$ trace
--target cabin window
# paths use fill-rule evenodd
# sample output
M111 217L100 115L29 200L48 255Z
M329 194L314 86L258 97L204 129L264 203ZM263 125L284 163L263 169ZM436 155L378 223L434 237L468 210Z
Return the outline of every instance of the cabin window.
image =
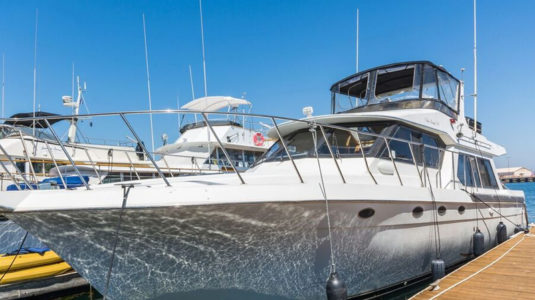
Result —
M458 177L461 182L464 186L469 186L473 187L474 185L474 174L475 174L473 170L472 165L470 162L470 157L467 156L463 154L459 154L458 163ZM477 173L477 168L476 171Z
M415 65L410 65L406 66L396 67L378 70L376 74L375 93L375 103L392 102L408 99L417 99L419 96L419 78L420 78L418 70Z
M389 140L389 145L391 152L391 157L396 160L402 162L413 163L413 159L408 141L412 140L411 139L411 132L408 128L399 126L393 137L404 140L405 141L393 140ZM388 150L385 146L385 149L383 153L383 157L389 157L387 152Z
M478 187L481 187L481 180L479 174L478 168L475 157L470 156L468 159L472 170L474 181L474 185Z
M497 188L498 186L490 161L486 159L480 158L478 158L477 161L480 173L481 182L483 187L488 188Z
M438 168L440 163L440 153L438 149L438 144L435 138L432 137L426 134L422 134L422 141L424 145L430 146L431 147L426 147L424 146L424 150L425 162L427 167Z
M355 108L368 105L367 101L368 79L368 74L364 74L354 78L343 86L340 86L338 91L339 95L337 98L336 104L337 106L336 111L346 111Z
M439 80L439 89L440 99L448 105L451 109L456 109L457 98L459 91L459 83L446 73L442 71L437 71L437 75Z
M432 67L428 65L425 65L424 68L423 75L422 98L434 99L438 99L438 90L437 83L436 70Z

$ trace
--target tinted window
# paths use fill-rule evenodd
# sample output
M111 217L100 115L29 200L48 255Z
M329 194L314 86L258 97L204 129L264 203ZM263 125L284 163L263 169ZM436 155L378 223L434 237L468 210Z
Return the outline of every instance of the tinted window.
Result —
M389 140L389 144L392 154L392 158L396 159L396 160L404 162L413 163L413 161L411 153L408 142L406 142L395 140ZM396 132L395 137L407 141L411 141L411 134L410 130L404 127L399 127ZM386 148L383 157L388 157L387 149Z
M490 161L486 159L478 158L477 160L480 173L481 180L483 187L491 188L495 188L498 187L498 186Z
M468 186L474 186L473 173L472 165L470 163L470 158L462 154L459 154L458 165L458 175L459 179L463 185Z
M476 161L474 157L468 157L468 161L471 169L472 175L474 180L473 181L475 186L481 187L481 183L477 165L476 166Z
M438 168L440 161L440 155L439 150L434 148L428 147L424 147L424 154L425 158L426 166L436 168ZM422 142L426 145L428 145L434 147L438 147L438 144L436 140L430 136L426 134L422 134Z

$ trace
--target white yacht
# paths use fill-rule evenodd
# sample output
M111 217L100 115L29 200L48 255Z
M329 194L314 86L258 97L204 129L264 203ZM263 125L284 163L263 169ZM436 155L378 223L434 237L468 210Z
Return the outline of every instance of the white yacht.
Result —
M60 255L93 286L109 299L216 299L222 296L235 299L325 299L327 277L335 270L345 283L349 295L365 297L414 282L430 274L432 262L439 258L451 266L469 259L474 251L474 234L484 235L484 244L479 237L476 245L488 250L526 224L523 192L508 190L500 185L492 158L505 154L503 147L490 141L481 134L480 127L465 119L463 84L444 69L429 62L419 61L383 66L363 71L339 81L332 86L332 114L288 121L272 128L268 135L278 140L253 167L244 172L169 178L168 184L159 179L138 180L121 185L109 184L95 186L91 189L6 192L0 192L0 212L39 238Z
M160 162L161 167L165 168L168 164L175 166L183 166L183 170L188 169L194 173L198 170L205 173L214 172L229 171L233 169L226 160L219 144L218 139L226 150L235 168L241 171L246 169L272 145L273 141L265 138L262 132L264 128L258 128L259 124L252 123L244 115L227 115L223 118L210 118L209 122L214 130L215 135L198 113L191 115L182 115L184 121L186 116L193 117L193 121L181 127L180 136L174 143L165 145L154 151L166 159L166 163ZM203 112L207 113L221 111L226 111L230 113L237 113L241 107L245 108L247 113L251 111L252 103L246 100L225 96L210 96L196 99L181 107L182 109L197 112Z

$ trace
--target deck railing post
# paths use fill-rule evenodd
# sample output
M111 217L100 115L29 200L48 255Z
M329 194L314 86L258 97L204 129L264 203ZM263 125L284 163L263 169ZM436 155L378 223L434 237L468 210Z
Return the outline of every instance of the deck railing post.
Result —
M389 156L390 159L393 164L394 168L401 186L403 186L403 183L398 170L397 166L393 157L392 156L391 148L390 148L388 140L383 136L384 141L387 147L387 149Z
M345 185L346 181L341 170L337 161L335 157L330 144L327 138L322 125L318 125L319 127L326 144L327 147L334 162L339 173L343 183L344 183Z
M0 143L0 150L6 157L14 167L15 169L15 171L17 171L20 173L21 177L26 185L30 190L33 190L33 188L24 175L18 168L16 164L12 159L11 157ZM14 181L17 185L16 180L14 180ZM5 169L5 167L2 162L2 166L3 165ZM20 189L20 186L19 187Z
M368 173L376 185L377 184L378 184L369 167L368 161L366 156L364 152L365 152L362 144L361 141L358 130L354 130L356 131L350 131L349 132L353 137L353 132L356 134L356 139L358 143L360 146L362 157L365 163L366 168L368 172Z
M131 167L136 175L137 179L140 180L140 177L130 157L127 151L125 149L125 154L130 163Z
M4 164L4 162L0 162L1 165L4 170L9 176L14 183L18 190L21 190L21 188L15 177L12 175ZM3 188L3 175L2 177L2 190Z
M33 166L33 165L27 150L26 144L23 138L22 132L19 130L18 132L20 137L23 148L23 151L26 158L28 162L30 171L34 181L36 183L38 182Z
M102 180L100 175L96 167L96 166L91 158L91 157L87 149L88 148L83 149L85 150L86 155L88 158L90 163L93 168L96 175L98 179L100 184L102 184Z
M139 145L152 163L156 169L159 175L163 180L166 184L167 186L171 186L169 182L160 169L157 165L152 156L147 150L145 146L131 125L128 121L123 113L119 113L119 114L126 125L131 132L133 134Z
M421 184L421 187L424 187L424 183L422 179L422 178L418 165L416 158L414 154L413 148L411 143L408 143L409 148L412 158L413 162L420 180Z
M291 162L296 173L301 183L305 183L304 182L300 173L291 155L281 134L276 121L274 117L271 117L271 119L273 123L282 145L288 157Z
M50 155L53 162L57 171L58 171L59 176L61 181L62 181L62 185L64 186L64 189L67 189L67 186L63 176L57 163L49 145L47 141L45 140L44 142Z
M166 155L162 154L162 159L164 162L168 170L171 177L175 177L174 176L170 167L165 158L165 156Z
M219 146L223 152L227 160L231 166L232 168L239 178L240 182L245 185L245 182L240 174L241 173L237 170L232 162L228 153L221 142L215 131L211 125L206 115L207 114L203 112L201 114L210 131L211 131L215 138L218 143Z
M83 177L79 170L76 166L72 158L58 136L47 119L43 119L52 134L64 153L71 164L75 171L86 188L87 190L91 190L90 189L89 185Z

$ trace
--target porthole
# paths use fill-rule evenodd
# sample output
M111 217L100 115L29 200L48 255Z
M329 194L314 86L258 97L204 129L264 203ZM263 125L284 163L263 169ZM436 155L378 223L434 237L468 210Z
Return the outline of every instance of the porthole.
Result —
M368 208L361 210L358 214L358 216L361 218L368 218L372 217L375 213L374 209L370 208Z
M440 206L438 209L438 214L442 216L445 215L446 211L446 207L444 206Z
M418 206L414 208L412 212L413 217L418 218L422 216L423 214L423 208L419 206Z
M461 205L461 206L458 207L458 213L460 214L464 214L464 213L466 209L465 207Z

